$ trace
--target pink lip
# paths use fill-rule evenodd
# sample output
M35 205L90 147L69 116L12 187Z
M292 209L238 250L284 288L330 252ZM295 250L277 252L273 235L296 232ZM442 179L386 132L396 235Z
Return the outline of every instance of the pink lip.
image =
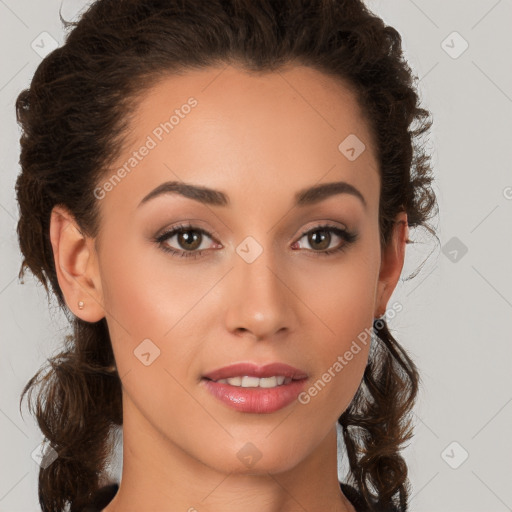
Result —
M241 412L256 413L272 413L292 403L304 387L307 377L306 373L298 369L282 363L274 363L263 366L259 366L252 363L239 363L215 370L205 375L201 381L212 395L227 405ZM283 376L294 379L289 383L273 388L244 388L223 383L215 382L216 380L245 375L257 377Z
M203 377L208 379L215 380L247 375L261 378L279 375L295 379L300 379L307 378L307 373L289 365L281 363L272 363L262 366L252 363L239 363L220 368L206 374Z

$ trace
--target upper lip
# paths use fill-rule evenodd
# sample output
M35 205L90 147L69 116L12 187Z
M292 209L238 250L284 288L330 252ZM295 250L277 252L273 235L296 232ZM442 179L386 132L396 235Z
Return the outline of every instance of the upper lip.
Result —
M251 376L261 378L275 376L284 376L295 380L307 378L307 373L301 370L286 364L277 362L267 364L262 366L251 362L237 363L214 370L202 376L207 379L216 380L240 376Z

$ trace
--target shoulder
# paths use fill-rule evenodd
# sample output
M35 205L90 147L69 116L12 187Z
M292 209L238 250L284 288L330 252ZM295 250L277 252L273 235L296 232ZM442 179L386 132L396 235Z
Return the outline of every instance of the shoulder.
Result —
M344 483L340 483L341 490L346 497L351 503L357 512L371 512L363 498L362 494L354 487ZM386 507L380 506L380 507L375 504L374 509L375 512L405 512L394 506Z
M85 507L79 510L71 508L71 512L101 512L112 500L117 492L119 487L119 483L114 483L102 487L94 494L89 504Z

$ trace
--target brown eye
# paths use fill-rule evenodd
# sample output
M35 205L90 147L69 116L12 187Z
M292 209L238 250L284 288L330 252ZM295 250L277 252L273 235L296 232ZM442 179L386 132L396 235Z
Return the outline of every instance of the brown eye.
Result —
M301 235L300 240L293 245L297 245L301 239L307 237L307 243L312 249L308 250L308 252L317 253L320 255L330 255L337 252L345 250L348 246L358 238L358 234L349 232L336 226L322 225L305 232ZM343 241L336 246L329 249L332 241L332 234Z
M155 238L155 242L157 242L161 249L174 255L182 257L197 257L201 255L203 251L208 248L208 244L203 244L208 238L213 241L212 236L206 231L200 228L192 226L181 225L170 230ZM175 238L177 239L171 244L169 241Z
M325 250L329 247L331 240L331 234L326 230L316 230L308 234L308 243L314 248L318 250Z
M177 233L177 240L180 247L186 250L194 250L198 248L201 244L202 238L202 233L191 229L187 229L186 231L181 231Z

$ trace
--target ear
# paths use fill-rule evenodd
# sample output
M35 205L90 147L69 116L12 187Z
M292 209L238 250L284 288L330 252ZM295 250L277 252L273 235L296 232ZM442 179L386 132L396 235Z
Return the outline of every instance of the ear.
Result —
M77 316L86 322L96 322L105 316L101 283L94 244L94 240L84 235L73 217L65 207L58 205L52 209L50 221L50 238L52 246L56 271L59 285L63 293L68 308ZM81 300L84 304L83 310L77 306Z
M388 302L395 288L402 271L405 257L405 249L408 238L409 231L406 212L402 212L396 216L390 241L387 247L382 248L381 263L377 291L374 317L379 319L386 311Z

